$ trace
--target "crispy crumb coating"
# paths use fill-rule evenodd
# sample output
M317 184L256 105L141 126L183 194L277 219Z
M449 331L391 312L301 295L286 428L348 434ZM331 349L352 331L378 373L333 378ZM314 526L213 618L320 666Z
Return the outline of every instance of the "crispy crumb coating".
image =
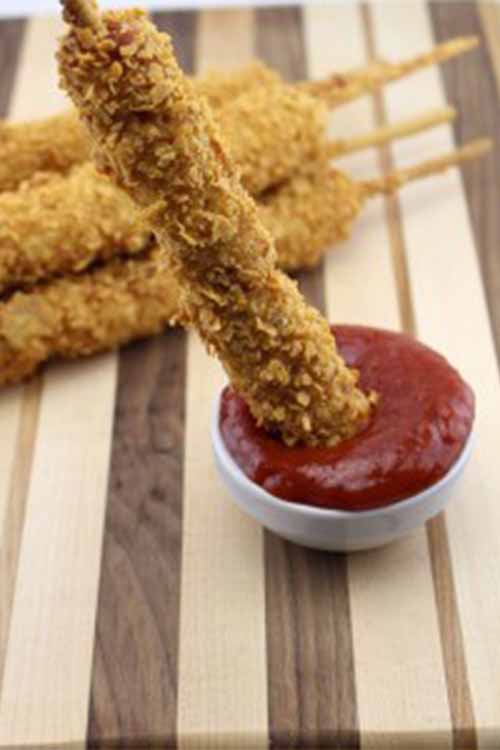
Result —
M161 331L179 308L179 290L167 268L161 252L156 248L137 258L112 261L104 267L79 276L62 278L45 285L40 285L29 292L18 291L8 300L0 304L0 386L17 382L33 374L43 362L54 357L74 358L97 353Z
M151 234L143 229L142 221L137 220L137 239L146 242L133 260L114 260L100 268L87 270L85 274L68 276L50 283L40 284L25 292L17 292L6 302L0 304L0 385L17 382L33 374L44 361L56 357L81 357L113 348L160 331L180 313L180 293L177 281L166 263L161 263L158 248L144 250L151 241ZM342 239L348 234L351 223L362 203L363 197L355 198L359 191L342 173L332 170L319 169L314 173L297 177L268 196L259 211L263 223L276 235L276 249L279 263L290 271L316 263L329 242ZM135 235L128 235L131 212L136 213L134 204L125 192L113 186L112 194L117 205L114 214L113 232L121 248ZM109 180L92 172L92 185L99 179L111 186ZM88 165L74 168L84 178ZM92 197L88 205L97 207ZM121 225L117 221L118 215L124 219ZM141 305L147 314L140 316Z
M204 96L212 108L219 109L231 102L241 95L249 91L276 84L282 80L278 72L258 60L254 60L238 70L228 72L210 69L204 72L203 76L195 79L198 93Z
M362 209L366 196L361 183L356 183L346 174L325 164L320 163L302 174L298 173L295 177L260 198L259 214L262 221L275 240L279 267L288 272L315 267L327 249L349 237L354 222Z
M90 158L89 139L75 111L67 111L52 117L20 123L0 122L0 191L13 191L24 181L32 177L36 172L47 171L65 173L77 164L84 162ZM254 61L248 65L231 73L215 71L210 71L204 76L196 80L197 89L209 102L216 109L234 101L238 96L260 86L274 85L281 80L278 74L258 61Z
M114 257L134 255L142 251L151 243L151 232L146 229L134 204L128 195L105 176L98 174L89 162L75 167L67 176L56 174L40 174L24 184L17 193L6 193L0 196L0 292L13 288L47 280L54 276L80 272L96 261L104 262ZM328 245L347 237L352 223L361 207L363 198L357 185L345 175L318 162L308 173L300 174L264 195L259 204L259 218L275 239L278 265L285 271L294 271L314 266Z
M132 201L106 178L97 174L92 164L88 162L77 166L68 175L40 173L22 185L18 191L0 194L0 291L44 280L55 275L80 271L96 260L105 261L119 254L129 255L144 250L152 235L140 221Z
M274 86L265 86L243 94L233 102L226 105L218 114L218 122L226 136L232 157L241 168L241 183L253 195L257 195L269 187L281 183L304 165L324 158L326 145L327 110L323 102L314 98L290 85L279 84Z
M356 387L357 374L347 367L338 353L326 320L302 298L295 283L275 268L275 251L271 237L258 220L257 207L244 190L210 110L178 68L168 36L159 34L140 10L105 14L97 27L73 27L62 41L58 55L62 82L75 102L97 145L101 162L145 211L144 215L166 253L182 291L189 321L198 331L208 348L218 355L236 389L242 393L258 423L279 433L286 443L332 444L355 433L370 414L371 400Z
M72 111L63 113L49 118L19 123L0 122L0 192L14 190L24 181L39 171L49 171L66 172L72 165L89 159L89 140L79 121L77 113Z

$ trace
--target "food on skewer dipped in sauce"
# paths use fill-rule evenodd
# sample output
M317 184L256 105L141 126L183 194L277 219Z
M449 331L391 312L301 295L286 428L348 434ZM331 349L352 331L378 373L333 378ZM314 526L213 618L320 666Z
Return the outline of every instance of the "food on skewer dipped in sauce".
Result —
M9 299L0 303L0 386L17 382L34 374L43 363L52 358L75 358L95 354L162 331L167 325L175 323L180 311L180 291L175 277L148 233L149 243L130 259L118 258L78 275L71 275L12 294ZM488 147L488 142L477 141L445 157L422 163L408 170L397 172L384 178L350 185L345 175L337 171L298 177L274 193L259 210L261 220L275 238L278 264L286 270L308 267L318 261L328 242L344 239L364 199L379 193L391 193L410 180L429 175L478 155ZM125 192L115 189L113 195L121 201L114 218L120 213L124 218L123 226L114 225L115 237L124 232L124 241L133 203ZM58 175L50 178L62 181L66 179ZM106 187L112 184L105 178Z
M278 432L285 443L333 443L355 433L369 418L373 399L356 388L357 373L347 368L338 354L327 324L317 311L306 304L295 283L276 268L273 241L258 219L256 206L242 187L210 110L178 67L168 36L159 34L141 11L109 13L99 16L88 2L66 2L65 17L75 25L61 43L59 59L62 82L78 108L95 141L100 162L144 210L145 217L166 254L180 286L186 317L210 350L218 356L233 383L244 396L259 424Z
M448 61L475 48L479 42L476 37L459 37L438 45L429 52L401 62L390 63L382 61L372 63L365 68L345 73L336 73L323 80L302 82L294 85L286 85L275 71L259 62L254 62L243 68L231 73L213 71L196 80L197 89L217 111L227 106L224 116L228 130L234 130L235 158L240 159L242 153L247 165L251 156L256 169L264 170L264 184L249 171L247 189L264 189L270 185L269 167L276 169L279 179L283 179L283 169L297 166L297 150L301 161L311 149L311 142L316 149L314 138L324 139L324 133L318 126L324 125L326 108L331 110L365 94L373 93L386 84L400 79L428 66ZM75 112L71 111L48 118L31 122L15 123L0 123L0 192L13 190L39 170L64 173L90 158L90 145L88 137ZM290 131L283 131L283 124L289 116L305 134L304 140L299 139L296 144L295 154L288 154ZM280 143L284 145L284 160L275 162L273 154L280 154ZM265 145L259 136L259 132L272 147L265 156ZM334 141L329 147L333 157L336 152L336 145ZM342 154L345 145L341 140L338 145L338 152ZM264 163L259 160L259 151L264 152ZM258 123L259 130L251 123ZM239 131L243 134L238 142Z
M59 58L62 81L81 113L97 145L100 162L144 209L161 249L166 252L179 284L187 317L224 365L239 399L243 399L260 434L277 442L292 459L295 451L315 451L318 456L348 448L365 437L381 412L380 399L387 397L387 407L394 418L384 429L393 428L399 419L399 388L375 396L358 388L356 374L337 353L334 336L321 316L304 302L293 283L273 267L273 244L259 221L255 206L241 188L236 172L209 111L177 66L168 37L159 34L140 11L98 15L94 5L84 0L64 0L65 18L73 26L61 44ZM450 413L470 416L462 432L467 433L472 420L471 395L460 378L455 401L446 398L448 383L428 401L432 419L422 422L420 412L409 430L430 434L444 445L449 440ZM370 371L386 371L380 382L397 383L392 377L397 335L380 332L366 339ZM377 481L379 471L366 463L358 468L369 472L372 481ZM416 440L398 448L403 452L420 444ZM347 357L353 338L348 335L343 347ZM435 477L426 475L425 481L435 481ZM435 377L438 384L448 379ZM405 356L406 363L416 355ZM445 364L448 375L454 371Z
M77 166L68 174L40 173L24 183L17 191L0 194L0 292L44 281L63 274L79 273L97 261L104 262L118 255L129 256L143 252L151 243L151 233L144 225L130 197L105 176L98 173L90 162ZM261 196L261 218L276 240L279 267L288 272L313 265L329 243L336 242L346 237L364 199L372 189L369 183L354 183L339 171L331 170L326 162L320 161L307 166L307 170ZM454 111L442 110L424 119L412 120L390 128L391 136L405 137L417 129L431 127L449 119ZM456 159L461 160L481 154L481 143L457 152ZM370 134L370 142L387 136L387 128ZM358 149L360 138L350 142Z

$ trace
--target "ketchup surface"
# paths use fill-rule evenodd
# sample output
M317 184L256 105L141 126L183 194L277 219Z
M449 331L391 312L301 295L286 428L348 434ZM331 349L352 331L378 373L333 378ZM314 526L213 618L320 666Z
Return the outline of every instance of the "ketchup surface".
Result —
M360 385L363 390L375 390L380 397L370 420L360 433L334 447L287 446L258 427L243 399L229 387L223 392L220 411L220 429L226 446L233 458L248 477L276 497L289 501L330 508L361 511L392 504L428 487L445 475L459 456L471 430L474 417L474 397L471 389L441 355L404 334L358 326L332 326L339 350L348 364L360 370Z

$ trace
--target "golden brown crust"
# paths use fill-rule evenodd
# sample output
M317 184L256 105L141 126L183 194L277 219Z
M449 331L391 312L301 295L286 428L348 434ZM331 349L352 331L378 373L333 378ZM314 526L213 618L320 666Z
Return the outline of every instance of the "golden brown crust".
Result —
M178 68L168 36L159 34L139 10L105 14L96 28L72 29L61 43L59 58L62 83L71 95L98 146L101 162L144 209L146 218L168 255L184 295L189 318L210 350L218 355L235 387L244 395L257 421L269 429L278 430L286 442L333 443L354 433L370 412L370 401L356 386L357 374L347 368L337 352L327 322L300 296L295 283L274 268L275 251L269 234L258 221L256 206L241 187L236 170L208 108Z
M0 385L17 382L33 374L42 363L53 357L73 358L100 352L161 331L179 309L179 291L159 250L156 249L143 256L125 261L115 260L104 267L80 276L68 277L37 287L29 292L17 292L6 302L0 304Z
M21 123L0 123L0 192L14 190L25 180L30 178L35 173L41 171L53 171L65 173L73 166L89 158L89 140L75 112L66 112L49 118Z
M125 193L118 190L106 177L98 175L91 162L76 166L68 176L53 173L36 175L16 192L0 195L0 291L44 280L55 275L81 271L94 261L106 261L119 254L128 255L144 250L151 236L139 219L135 206Z
M354 182L345 174L320 163L313 168L295 177L261 198L262 205L259 210L260 218L275 240L279 265L284 271L291 272L313 267L317 264L328 248L348 237L353 223L363 206L364 196L358 184Z
M325 158L327 110L323 103L292 86L279 84L252 90L227 105L218 112L218 123L227 139L231 155L241 169L241 183L253 195L257 195L271 186L280 184L304 166Z
M58 275L81 272L96 261L104 262L116 256L129 256L144 251L151 241L151 233L145 227L132 200L106 177L98 174L90 162L75 167L67 176L56 174L40 174L24 184L18 192L0 195L0 291L44 281ZM275 239L278 265L284 270L293 271L312 266L318 261L327 246L346 237L362 202L359 187L342 173L330 170L320 162L305 174L300 174L265 195L259 208L259 217Z
M75 111L68 111L48 118L18 123L0 122L0 192L15 190L24 181L29 179L38 171L66 173L72 168L90 158L90 149L88 137ZM244 67L231 73L215 71L210 71L204 76L196 80L197 91L206 97L210 105L217 109L234 100L240 95L254 88L276 84L280 79L277 73L261 63L255 61Z

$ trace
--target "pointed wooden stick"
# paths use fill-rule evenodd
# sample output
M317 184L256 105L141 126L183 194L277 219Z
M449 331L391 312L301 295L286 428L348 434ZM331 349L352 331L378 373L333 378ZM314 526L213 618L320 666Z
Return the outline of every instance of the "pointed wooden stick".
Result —
M305 82L301 84L301 88L311 94L324 100L330 108L334 108L366 94L375 92L388 83L396 81L424 68L447 61L477 47L479 42L478 37L458 37L438 45L428 52L418 55L407 60L398 62L376 61L364 68L342 74L335 74L324 80Z
M78 27L86 27L97 28L100 22L99 17L97 3L93 0L60 0L63 10L63 17L66 23Z
M356 136L348 139L336 140L328 144L326 151L328 158L336 158L368 148L381 146L394 140L406 138L445 123L450 123L457 115L455 108L448 107L430 111L422 115L390 125L383 126L373 131Z
M383 177L360 182L358 186L362 197L368 198L380 194L390 195L396 192L408 183L435 175L446 171L450 168L460 164L480 157L488 153L492 147L492 141L488 139L477 139L456 150L444 155L433 158L405 169L395 171Z

